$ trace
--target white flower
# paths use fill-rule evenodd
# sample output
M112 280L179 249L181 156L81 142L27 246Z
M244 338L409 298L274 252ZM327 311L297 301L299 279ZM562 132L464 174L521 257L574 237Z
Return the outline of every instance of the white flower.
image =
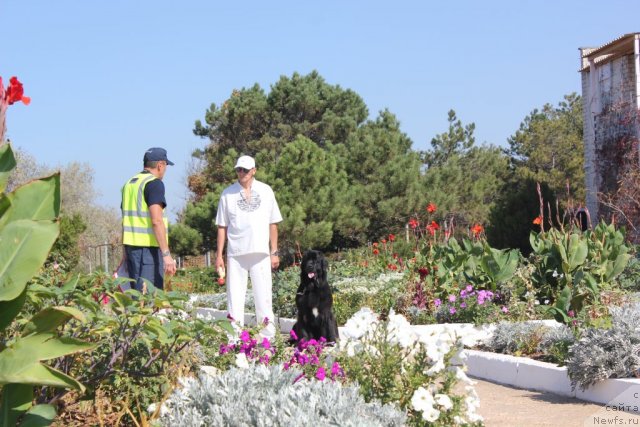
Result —
M432 422L436 421L439 417L440 413L440 411L432 407L430 410L424 411L422 413L422 418L428 422Z
M467 424L467 423L465 419L457 415L453 417L453 418L455 425L460 425Z
M438 373L444 370L445 368L444 360L440 359L430 368L426 372L427 375L433 375Z
M235 360L236 366L237 366L242 369L245 369L249 367L249 363L247 358L245 354L244 353L240 353L236 355L236 362Z
M341 338L346 339L358 339L377 326L378 320L376 315L372 310L367 307L363 307L348 320L345 324L343 333L341 333Z
M428 390L423 387L419 387L414 393L411 399L411 403L414 409L417 411L423 412L432 410L435 402L432 395Z
M389 321L387 325L388 335L388 341L392 344L399 344L401 347L406 348L410 347L416 340L416 336L413 332L410 324L404 316L396 314L392 308L389 314Z
M458 367L454 367L454 370L456 379L466 384L471 385L476 384L476 382L470 379L466 374L462 368Z
M436 403L447 411L453 408L453 403L450 398L449 396L440 393L440 394L435 394L434 399Z

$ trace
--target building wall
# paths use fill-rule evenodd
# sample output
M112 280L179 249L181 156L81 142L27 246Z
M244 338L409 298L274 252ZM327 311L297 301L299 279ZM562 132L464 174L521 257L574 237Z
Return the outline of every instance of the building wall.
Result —
M598 197L600 193L615 191L622 171L620 166L627 161L624 142L638 137L638 127L636 97L636 75L634 65L634 55L630 54L595 67L595 78L592 78L590 70L582 71L582 82L584 118L585 167L587 194L587 206L594 222L604 213Z

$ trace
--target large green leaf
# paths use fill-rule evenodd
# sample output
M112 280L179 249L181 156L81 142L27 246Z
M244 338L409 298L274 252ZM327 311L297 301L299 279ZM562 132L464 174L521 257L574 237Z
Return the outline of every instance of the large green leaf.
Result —
M575 234L571 234L568 244L568 250L567 259L569 267L569 271L573 271L585 262L588 254L588 247L587 242L581 239L579 235Z
M57 370L38 362L30 364L23 369L18 373L6 373L0 370L0 384L20 382L19 383L24 384L41 385L73 389L81 391L85 390L83 385L73 378Z
M5 191L9 176L12 171L16 165L16 160L12 150L10 144L4 144L0 146L0 193L3 193Z
M617 276L623 271L632 255L625 253L620 253L616 258L614 262L607 262L606 273L604 278L607 282L611 280Z
M91 349L94 345L66 337L59 338L53 333L42 333L19 338L12 344L0 352L0 384L16 383L40 385L48 385L78 389L83 389L82 385L72 378L54 369L40 363L40 361L51 359L74 353Z
M16 298L12 300L8 301L0 301L0 331L4 330L13 320L15 318L22 308L26 299L27 290L26 291L26 286L22 293Z
M31 318L31 320L23 327L22 334L23 337L31 334L45 332L51 332L61 325L68 321L69 319L74 318L80 321L85 321L85 315L79 310L73 307L65 307L59 306L57 307L49 307L39 312Z
M5 367L11 370L19 369L19 365L24 361L43 361L94 348L94 344L88 343L67 337L58 337L56 333L47 332L45 333L40 333L18 338L16 341L0 353L0 377Z
M18 188L7 196L11 204L10 208L6 211L0 220L0 228L4 225L16 220L26 219L37 220L54 220L59 216L60 204L60 174L55 174L49 177L33 181Z
M27 282L40 269L59 233L59 223L52 221L17 220L10 223L0 229L0 301L7 301L17 298L24 290Z
M0 405L0 425L5 426L15 426L20 415L22 414L31 408L33 399L33 386L25 384L6 384L2 389L2 399Z
M48 404L40 404L34 406L28 411L20 425L20 427L45 427L51 425L57 415L55 406Z

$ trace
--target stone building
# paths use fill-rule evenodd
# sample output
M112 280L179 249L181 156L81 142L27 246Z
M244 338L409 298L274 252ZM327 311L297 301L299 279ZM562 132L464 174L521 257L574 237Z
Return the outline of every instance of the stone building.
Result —
M609 219L616 209L611 208L617 203L624 203L619 192L630 172L637 171L639 162L637 143L639 135L638 114L640 106L640 33L629 33L599 47L593 48L580 48L581 63L582 93L584 112L584 132L586 191L587 197L586 204L594 224L600 219ZM623 222L619 215L618 221Z

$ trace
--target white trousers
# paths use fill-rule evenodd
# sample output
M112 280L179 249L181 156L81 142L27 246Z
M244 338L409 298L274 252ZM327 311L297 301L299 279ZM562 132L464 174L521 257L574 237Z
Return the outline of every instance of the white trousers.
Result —
M263 337L275 337L274 315L272 305L272 284L271 263L269 254L255 254L235 256L227 256L227 298L228 312L237 323L244 326L244 313L248 279L250 274L253 291L255 306L256 322L261 325L266 317L269 324L263 328L260 333Z

